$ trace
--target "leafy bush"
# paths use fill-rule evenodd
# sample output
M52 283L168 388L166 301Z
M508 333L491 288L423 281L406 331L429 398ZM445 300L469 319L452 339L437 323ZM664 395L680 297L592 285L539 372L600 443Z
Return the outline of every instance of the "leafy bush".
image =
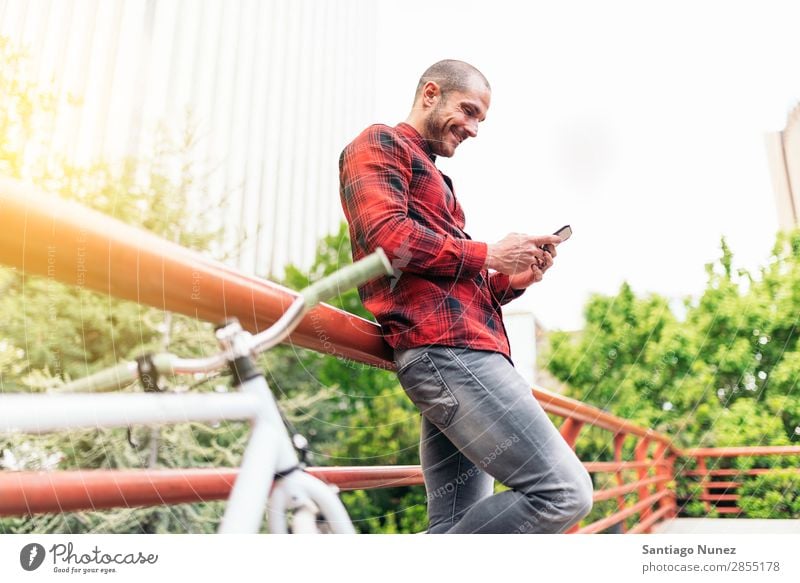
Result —
M777 470L748 478L739 488L739 505L748 518L774 518L795 519L800 518L800 473L793 470Z

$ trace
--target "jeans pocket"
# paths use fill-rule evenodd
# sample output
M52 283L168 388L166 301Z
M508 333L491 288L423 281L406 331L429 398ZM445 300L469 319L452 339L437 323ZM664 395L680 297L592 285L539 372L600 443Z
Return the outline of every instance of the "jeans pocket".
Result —
M401 368L398 372L398 378L406 393L423 415L440 428L448 427L458 407L458 401L448 387L435 364L428 353L423 353Z

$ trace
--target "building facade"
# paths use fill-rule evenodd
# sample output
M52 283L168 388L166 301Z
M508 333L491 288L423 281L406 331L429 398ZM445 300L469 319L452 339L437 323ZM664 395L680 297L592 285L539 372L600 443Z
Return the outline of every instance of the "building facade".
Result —
M338 155L345 143L374 119L376 7L370 0L0 0L0 35L28 51L37 81L51 87L59 106L48 147L74 164L152 157L162 136L180 137L189 130L198 138L191 151L192 162L203 182L204 199L197 204L211 210L224 234L223 250L237 268L259 275L280 274L285 263L309 264L319 238L336 230L342 218L338 200Z
M780 230L789 230L800 227L800 103L789 113L785 130L768 134L766 137L769 166L776 199Z

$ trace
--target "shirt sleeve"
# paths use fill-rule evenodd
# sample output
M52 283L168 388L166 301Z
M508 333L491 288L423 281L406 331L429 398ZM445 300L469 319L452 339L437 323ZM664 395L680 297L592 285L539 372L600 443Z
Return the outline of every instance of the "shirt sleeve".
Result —
M510 280L509 276L498 272L496 272L489 275L489 285L493 298L501 305L506 304L522 295L525 290L521 290L515 289L510 286Z
M410 150L398 138L394 130L386 126L372 126L344 150L340 163L340 192L343 208L353 231L358 238L357 245L367 254L382 246L395 270L428 275L457 278L472 278L480 272L486 260L487 243L457 238L433 230L408 217L409 186L412 176Z

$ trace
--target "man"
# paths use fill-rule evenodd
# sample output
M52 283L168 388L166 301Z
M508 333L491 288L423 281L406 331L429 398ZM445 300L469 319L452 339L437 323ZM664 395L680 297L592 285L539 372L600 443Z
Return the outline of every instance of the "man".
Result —
M462 61L446 60L433 65L421 76L409 118L395 127L371 125L345 148L340 159L340 196L349 225L354 260L382 246L395 268L394 277L374 281L358 289L365 307L374 314L388 343L394 348L399 381L422 414L420 453L428 500L429 533L561 533L586 515L591 507L592 482L579 460L557 431L510 360L508 343L500 306L521 295L527 287L539 281L552 264L560 238L550 235L534 236L511 233L495 244L475 242L463 230L466 221L450 180L435 167L436 156L450 157L465 139L477 136L479 123L485 119L492 91L480 71ZM492 496L494 478L510 489Z

